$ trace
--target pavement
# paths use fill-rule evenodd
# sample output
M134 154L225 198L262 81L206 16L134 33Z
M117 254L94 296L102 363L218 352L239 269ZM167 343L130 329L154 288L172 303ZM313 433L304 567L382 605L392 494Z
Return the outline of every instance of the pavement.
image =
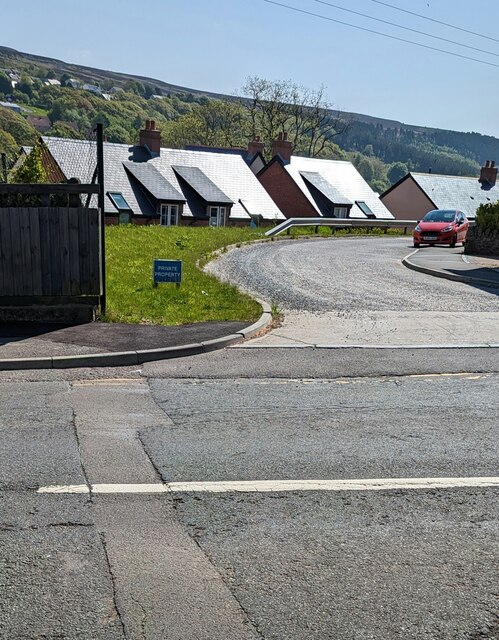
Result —
M499 288L499 258L464 255L462 246L452 249L444 247L432 247L423 250L418 249L404 259L403 264L411 269L442 278L466 283L478 287L486 287Z
M0 370L91 367L104 366L126 366L165 359L195 355L237 344L262 333L273 322L268 303L262 303L263 313L259 320L249 327L243 322L209 322L178 326L111 324L97 322L70 326L34 323L0 324ZM441 278L462 282L485 291L489 291L499 287L499 259L465 256L462 248L453 249L433 247L415 251L402 260L403 264L410 269ZM329 348L333 345L321 339L322 332L320 318L313 314L307 319L307 311L301 310L299 323L307 325L307 332L315 347ZM413 326L415 317L413 312L406 314L409 328ZM282 341L278 332L274 332L273 339L276 347ZM255 342L246 342L244 346L259 346L259 339ZM485 339L485 346L493 345L494 339ZM370 315L366 321L371 325L372 319Z

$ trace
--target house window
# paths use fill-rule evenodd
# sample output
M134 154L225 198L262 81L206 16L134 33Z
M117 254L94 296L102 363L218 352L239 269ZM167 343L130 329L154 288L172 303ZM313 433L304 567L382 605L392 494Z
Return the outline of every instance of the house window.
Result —
M369 218L375 218L375 215L365 201L356 201L357 206L358 206L365 215Z
M161 204L160 213L160 222L161 226L174 226L178 225L178 217L179 209L178 205L168 204Z
M334 217L340 218L344 218L348 217L348 211L349 211L348 207L341 207L335 206L333 212Z
M107 192L108 196L115 207L119 212L124 211L131 211L131 208L121 192Z
M216 206L211 206L208 208L209 220L209 226L218 227L225 226L226 222L226 207Z

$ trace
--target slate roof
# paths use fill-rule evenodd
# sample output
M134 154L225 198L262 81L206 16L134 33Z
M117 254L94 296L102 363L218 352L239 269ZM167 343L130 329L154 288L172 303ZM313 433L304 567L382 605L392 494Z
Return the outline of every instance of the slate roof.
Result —
M284 216L252 172L240 155L199 151L190 151L162 148L159 156L152 158L146 149L140 146L109 143L104 143L104 167L106 191L114 191L121 192L136 215L151 215L156 213L155 203L142 179L153 188L149 181L152 175L137 177L141 169L136 170L134 176L124 167L133 162L133 167L144 166L154 168L173 189L183 196L186 201L184 208L184 216L193 216L192 205L195 213L198 208L185 188L185 182L182 186L173 167L197 167L208 181L217 187L229 202L233 202L230 219L249 221L250 217L240 201L249 201L253 212L258 214L265 220L285 220ZM50 137L42 138L67 178L78 177L82 183L91 182L96 164L96 144L92 141L74 140ZM106 200L105 213L116 214L116 210L110 201ZM166 188L163 182L161 188Z
M499 185L483 187L476 177L466 177L419 173L411 173L410 175L435 205L438 209L455 209L463 211L469 219L474 219L478 205L499 201Z
M316 177L314 179L322 185L326 184L333 189L332 194L337 191L351 202L362 201L366 203L377 218L388 219L393 219L393 216L383 204L377 195L369 186L356 169L353 164L347 161L339 161L291 156L290 163L284 166L293 179L316 210L318 215L322 215L319 208L306 184L304 177L300 174L319 174L320 179ZM351 207L350 216L356 218L365 218L366 216L356 204Z
M185 202L185 196L167 181L153 165L147 163L129 162L124 162L125 169L130 172L149 193L156 199L176 202Z
M206 203L233 204L233 201L220 189L196 166L186 166L172 165L175 172L193 188L196 192Z
M353 202L347 198L337 189L332 185L318 172L313 172L301 171L300 174L305 180L309 182L315 187L334 204L339 205L346 205L348 206L353 204Z

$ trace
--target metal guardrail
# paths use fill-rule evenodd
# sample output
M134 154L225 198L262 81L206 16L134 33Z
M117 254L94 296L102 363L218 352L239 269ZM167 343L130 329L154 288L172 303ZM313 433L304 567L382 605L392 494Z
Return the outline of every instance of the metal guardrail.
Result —
M294 227L312 226L316 228L316 234L319 227L344 228L364 228L368 229L375 228L382 228L387 230L390 228L403 228L405 233L416 226L417 221L412 220L379 219L343 218L307 217L309 218L290 218L271 229L266 232L265 236L269 237L277 235L285 231L289 232Z

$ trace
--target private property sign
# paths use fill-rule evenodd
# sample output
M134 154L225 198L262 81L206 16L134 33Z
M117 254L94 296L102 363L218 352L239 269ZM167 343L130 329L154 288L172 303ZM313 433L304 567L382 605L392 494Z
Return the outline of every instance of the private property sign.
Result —
M153 282L155 287L159 283L175 283L178 287L181 283L182 263L180 260L175 260L153 259Z

